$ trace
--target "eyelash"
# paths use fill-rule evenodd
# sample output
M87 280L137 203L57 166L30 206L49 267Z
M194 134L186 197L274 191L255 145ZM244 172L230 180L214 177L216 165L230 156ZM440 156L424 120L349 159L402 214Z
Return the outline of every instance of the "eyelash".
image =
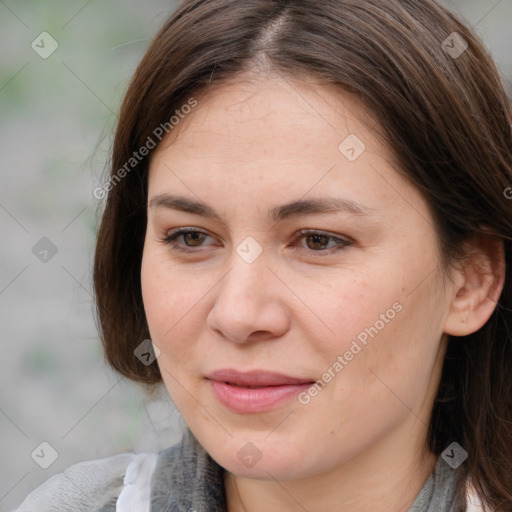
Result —
M316 250L304 248L300 248L311 252L312 254L319 253L318 256L323 256L332 254L347 247L351 246L354 243L348 239L337 237L321 231L306 229L302 229L294 237L294 243L298 240L310 236L319 235L328 239L327 245L331 241L337 241L337 246L326 249ZM187 248L177 243L176 244L176 239L180 236L190 233L199 233L208 236L208 234L196 229L188 228L177 228L170 231L159 241L162 243L169 246L173 249L185 253L192 253L197 252L193 247Z

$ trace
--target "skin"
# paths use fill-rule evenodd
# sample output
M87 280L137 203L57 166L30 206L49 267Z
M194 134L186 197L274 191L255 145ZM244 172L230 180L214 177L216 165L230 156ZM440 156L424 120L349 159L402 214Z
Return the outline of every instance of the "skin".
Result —
M160 206L150 206L141 272L144 305L153 342L161 351L158 362L166 387L190 429L213 458L226 469L225 485L229 512L278 511L374 511L407 511L437 462L426 446L427 428L449 334L462 335L475 331L489 318L501 289L499 280L485 279L468 265L447 278L442 271L433 223L426 201L414 187L396 172L392 155L356 99L330 86L270 76L245 77L209 90L153 155L150 163L148 200L165 193L203 201L216 211L222 220ZM294 398L265 413L235 414L217 401L205 376L219 368L262 369L317 381L346 352L355 338L397 303L403 308L305 405ZM327 197L351 199L370 209L365 216L345 211L294 216L278 222L269 220L268 211L293 200ZM191 252L182 252L162 242L169 230L179 227L196 228L207 236L178 237L175 243ZM349 134L355 134L367 148L352 162L337 148ZM250 264L235 250L250 235L264 251ZM249 468L236 455L250 441L262 458ZM337 241L297 234L303 228L352 241L332 253ZM482 245L479 269L490 269L488 254L500 255L497 248Z

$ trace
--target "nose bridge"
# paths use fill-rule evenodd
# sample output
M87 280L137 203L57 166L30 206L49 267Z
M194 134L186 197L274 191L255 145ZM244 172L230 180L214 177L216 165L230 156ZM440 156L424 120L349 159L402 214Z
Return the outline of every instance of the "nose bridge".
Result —
M261 335L264 331L269 337L282 334L288 325L288 316L275 283L270 282L276 278L267 267L269 262L263 251L256 254L254 245L250 240L240 244L233 253L230 263L230 270L219 283L213 306L208 317L210 327L221 332L229 339L241 342L246 341L255 331Z
M250 246L248 251L245 252L240 249L247 249L247 246L240 244L236 249L231 259L231 269L221 284L221 293L229 302L233 301L238 303L249 302L257 304L262 301L268 302L276 288L268 285L268 279L272 274L267 267L269 262L266 254L261 251L260 255L255 255L254 248Z
M263 247L264 243L260 236L260 241L256 240L253 236L245 236L238 244L234 246L229 263L231 270L227 276L226 287L228 293L238 294L240 299L247 298L257 298L260 292L267 292L272 291L263 288L262 284L266 281L271 273L267 267L269 263L270 252ZM251 290L251 297L244 293L244 287Z

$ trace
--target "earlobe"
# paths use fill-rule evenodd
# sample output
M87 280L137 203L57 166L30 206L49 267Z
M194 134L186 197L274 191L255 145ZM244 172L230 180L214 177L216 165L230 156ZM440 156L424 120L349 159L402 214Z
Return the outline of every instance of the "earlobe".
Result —
M479 237L470 244L468 255L461 263L461 267L456 271L457 275L455 280L454 295L449 314L445 322L444 333L455 336L466 336L479 330L488 320L496 307L504 285L505 273L505 259L503 242L490 237Z

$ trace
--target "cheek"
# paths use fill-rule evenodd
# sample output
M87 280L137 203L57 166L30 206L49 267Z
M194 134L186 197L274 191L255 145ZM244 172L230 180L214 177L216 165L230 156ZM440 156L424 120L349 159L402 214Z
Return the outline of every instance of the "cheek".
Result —
M307 280L302 288L302 292L298 291L304 297L313 314L308 314L307 318L311 318L308 328L303 325L317 341L318 348L334 356L349 350L353 341L358 339L363 347L365 341L370 338L369 331L373 333L376 323L378 332L385 331L398 315L396 309L400 307L396 303L400 298L400 284L387 279L376 270L363 274L359 272L340 272L338 278L311 286L311 280ZM315 337L313 327L319 320L322 324L322 335L318 330ZM298 285L294 291L301 289Z
M198 317L204 313L201 298L208 290L203 291L199 280L195 281L189 276L185 278L182 273L178 272L175 266L171 266L165 257L148 249L144 254L141 269L141 282L143 301L151 339L160 350L157 362L166 388L180 412L189 416L201 416L201 411L194 408L195 401L190 401L190 395L197 396L197 383L194 377L197 373L194 363L197 359L197 344L195 340L199 339L204 320Z
M304 319L302 325L314 347L317 361L323 361L323 372L331 371L331 375L325 375L326 381L335 373L335 387L341 386L345 392L359 393L363 384L372 381L374 386L378 386L375 374L403 389L416 380L420 385L426 385L434 364L442 331L443 313L447 307L435 286L435 274L425 279L431 267L410 258L392 265L384 260L364 274L355 273L339 282L331 281L330 285L323 284L310 288L306 296L312 309L322 320L322 332L314 328L318 323L311 314L311 323ZM337 356L342 356L341 363Z
M403 291L398 289L389 293L385 299L373 302L371 314L364 319L357 319L366 323L359 332L343 339L344 360L351 358L336 379L334 392L339 395L351 397L351 415L359 414L375 421L384 416L390 418L412 412L421 416L425 398L433 392L438 376L437 370L439 363L443 305L437 296L434 288L430 285L409 295L410 290ZM350 423L350 417L345 420Z
M201 327L201 321L196 320L201 313L201 299L207 291L205 283L201 284L201 279L194 280L190 275L178 271L175 266L171 266L164 256L149 250L143 256L141 271L141 283L144 308L152 340L161 349L163 357L172 352L180 356L183 352L183 347L191 346L190 341L194 338ZM172 359L176 361L174 354Z

